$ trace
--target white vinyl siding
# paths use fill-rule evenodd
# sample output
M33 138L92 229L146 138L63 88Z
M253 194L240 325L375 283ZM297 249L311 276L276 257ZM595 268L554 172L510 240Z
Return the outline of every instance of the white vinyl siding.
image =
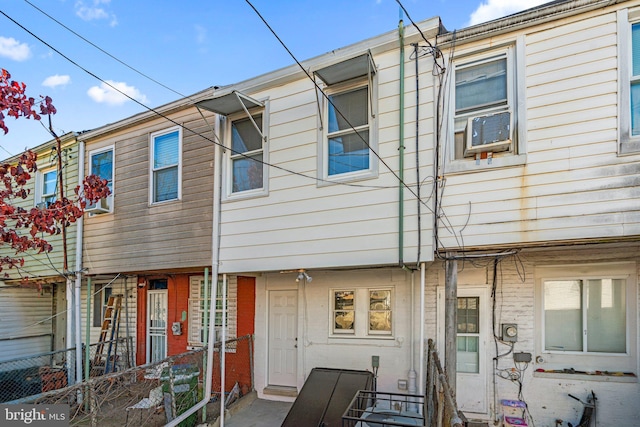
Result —
M619 86L618 108L619 118L619 127L618 131L619 143L618 150L620 154L628 154L640 151L640 8L636 7L632 9L620 9L617 14L617 38L619 62L618 70Z

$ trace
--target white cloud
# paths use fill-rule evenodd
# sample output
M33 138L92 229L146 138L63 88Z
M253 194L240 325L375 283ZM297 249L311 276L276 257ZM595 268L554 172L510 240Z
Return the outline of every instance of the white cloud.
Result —
M485 22L502 17L527 9L537 6L544 3L546 3L550 0L488 0L485 2L481 3L475 11L471 13L469 24L467 25L473 25Z
M118 21L115 15L102 6L108 6L111 0L92 0L87 3L83 0L77 0L75 4L76 15L85 21L106 19L110 20L109 25L113 27L117 25Z
M50 76L45 79L42 83L43 86L48 87L54 88L58 86L64 86L70 83L71 80L69 75L61 75L55 74L57 75Z
M148 103L148 98L136 88L125 83L108 80L100 85L91 87L87 92L88 96L98 103L104 103L113 106L120 106L130 100L129 97L134 99L144 104ZM124 95L125 93L128 97Z
M198 44L202 44L206 42L207 38L207 29L204 27L199 25L195 25L194 27L196 34L196 41Z
M31 57L31 51L28 44L19 42L13 38L0 37L0 56L11 59L17 61L25 61Z

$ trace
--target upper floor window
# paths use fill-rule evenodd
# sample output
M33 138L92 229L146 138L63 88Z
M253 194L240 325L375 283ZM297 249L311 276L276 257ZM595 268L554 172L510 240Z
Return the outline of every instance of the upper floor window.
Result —
M36 203L37 205L45 208L56 201L56 197L58 180L57 170L55 169L46 169L38 172L38 177L37 181L38 189L36 196Z
M315 71L324 84L323 90L326 97L320 96L321 108L319 139L319 169L322 173L323 180L347 180L373 176L377 173L377 162L374 161L373 154L377 147L377 139L375 130L376 120L376 72L370 52Z
M481 54L462 55L454 60L452 82L453 93L447 110L450 116L451 130L449 134L452 150L448 151L450 172L463 171L480 167L510 166L524 163L525 145L525 134L524 127L517 124L524 123L525 107L524 84L518 84L518 57L523 55L523 40L519 39L514 42Z
M89 173L100 177L107 180L108 186L111 194L106 199L106 201L100 201L88 208L90 212L99 213L111 211L113 204L113 196L114 192L113 183L114 170L113 147L107 147L109 148L92 151L90 154Z
M262 189L264 185L264 166L263 125L263 114L256 114L249 117L241 117L231 121L231 141L232 151L230 155L231 171L231 193L238 193L253 190Z
M354 288L352 289L336 289L331 291L331 334L336 337L345 336L361 337L382 336L392 336L392 313L393 309L392 300L392 289L376 289Z
M618 45L620 93L618 103L619 125L619 140L618 153L625 154L640 152L640 8L636 7L632 9L622 9L618 11Z
M151 203L155 203L180 199L181 195L181 160L182 132L180 128L174 128L151 134L151 170L150 174L151 186L150 199Z

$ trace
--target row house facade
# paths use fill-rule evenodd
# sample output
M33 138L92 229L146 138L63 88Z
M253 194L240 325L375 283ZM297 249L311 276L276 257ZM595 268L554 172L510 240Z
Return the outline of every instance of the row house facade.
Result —
M456 31L447 31L437 17L410 27L401 21L396 30L230 86L217 87L80 135L84 171L109 179L113 194L85 215L81 242L84 283L90 278L94 305L104 304L105 296L118 292L127 300L127 334L136 338L136 362L142 364L203 345L203 286L214 278L227 297L227 337L255 335L253 379L259 398L293 401L313 367L375 370L378 390L420 394L424 388L426 339L435 339L442 353L455 350L457 403L470 420L498 421L501 399L525 400L530 417L539 425L553 425L556 419L577 420L582 409L568 394L584 398L593 390L598 399L598 425L620 425L638 417L640 235L638 193L640 143L636 86L640 27L640 1L573 0L554 2L494 21ZM457 303L446 305L446 292L454 289ZM444 321L452 309L456 314L454 325Z

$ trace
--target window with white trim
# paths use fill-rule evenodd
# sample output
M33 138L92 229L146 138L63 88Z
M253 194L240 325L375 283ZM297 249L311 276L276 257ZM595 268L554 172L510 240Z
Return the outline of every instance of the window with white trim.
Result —
M173 128L150 134L151 157L150 168L150 202L151 204L175 200L179 200L181 196L182 142L182 131L180 127Z
M355 288L353 289L333 289L330 294L331 300L330 327L331 335L335 337L390 337L393 333L392 324L393 300L393 290L389 288Z
M630 263L552 267L536 268L536 290L538 315L537 322L540 332L536 347L550 368L562 368L570 366L579 371L635 371L636 365L637 327L636 306L633 301L637 291L635 264Z
M329 92L326 113L327 125L325 153L326 173L327 177L332 177L343 174L357 173L370 170L371 154L369 147L371 133L370 129L369 86L366 80L357 83L335 88Z
M37 186L36 198L35 202L38 207L46 208L57 200L56 199L58 180L57 169L55 168L37 170L37 180L36 178Z
M317 93L319 105L319 125L318 140L323 142L318 147L318 171L323 181L345 181L373 177L378 173L378 163L374 154L377 150L376 114L377 110L377 75L371 52L359 55L314 71L322 91Z
M109 299L113 295L113 290L111 286L103 285L96 285L96 290L93 294L93 327L101 327L104 320L104 316L107 308Z
M229 166L230 194L255 192L264 188L265 182L264 134L262 129L265 129L263 112L254 113L249 117L244 113L230 118L230 132L231 152L229 156Z
M114 185L113 187L114 167L114 150L112 146L102 149L91 151L89 155L90 159L89 164L89 173L100 177L107 180L107 184L111 194L106 198L109 211L112 211L113 203Z
M619 145L618 150L619 154L627 154L640 152L640 7L629 9L622 9L618 11L618 66L620 86L618 104L619 126Z
M207 292L210 293L205 301L205 281L203 276L194 277L190 277L188 307L189 307L188 328L188 345L192 347L200 347L204 345L206 328L205 325L205 307L208 307L211 302L210 288ZM229 276L227 282L227 297L226 338L231 339L236 337L237 326L237 278L234 276ZM223 292L223 283L221 279L217 284L217 288L215 306L215 342L220 341L222 334ZM211 279L209 279L209 286L211 286Z
M525 131L519 129L519 124L524 122L525 117L523 84L518 84L518 73L523 73L525 69L519 70L518 66L522 61L524 41L519 39L513 42L479 54L465 54L455 58L453 63L451 85L452 94L448 109L450 117L450 133L451 149L448 155L451 162L449 168L450 172L473 170L483 167L511 166L524 163L525 145Z

